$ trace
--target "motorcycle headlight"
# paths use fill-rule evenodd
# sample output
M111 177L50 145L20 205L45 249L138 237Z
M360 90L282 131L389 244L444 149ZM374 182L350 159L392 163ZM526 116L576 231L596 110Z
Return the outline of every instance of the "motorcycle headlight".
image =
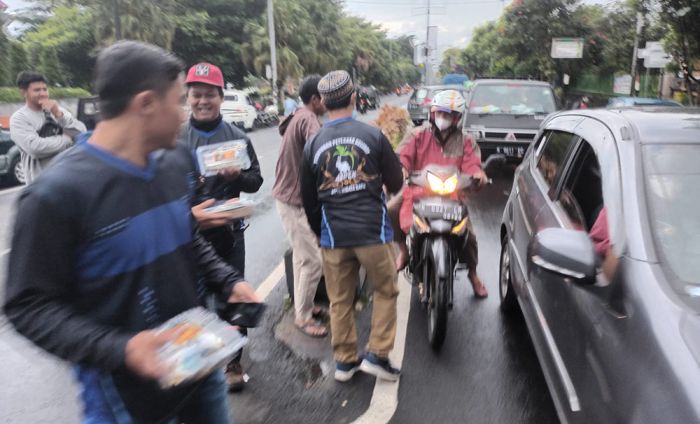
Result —
M452 194L456 190L458 183L458 178L456 174L454 174L445 180L444 181L434 174L427 172L427 180L432 191L437 194L443 195Z

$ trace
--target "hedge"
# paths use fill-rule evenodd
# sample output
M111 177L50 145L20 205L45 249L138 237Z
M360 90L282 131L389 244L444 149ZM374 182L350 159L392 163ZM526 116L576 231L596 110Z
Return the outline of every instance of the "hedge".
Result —
M85 97L91 95L89 91L81 88L66 88L50 87L50 97L56 99ZM19 90L15 87L0 87L0 103L18 103L25 102Z

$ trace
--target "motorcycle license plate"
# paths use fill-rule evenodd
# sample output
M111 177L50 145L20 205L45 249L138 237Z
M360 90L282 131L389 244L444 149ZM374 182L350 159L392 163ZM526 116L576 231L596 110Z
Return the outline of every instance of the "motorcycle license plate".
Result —
M437 203L429 203L424 205L424 210L426 213L426 217L430 219L442 219L450 221L460 221L462 218L462 213L463 209L461 205Z
M521 158L524 156L525 148L523 147L518 147L512 146L514 147L498 147L496 152L504 154L507 156L512 157Z

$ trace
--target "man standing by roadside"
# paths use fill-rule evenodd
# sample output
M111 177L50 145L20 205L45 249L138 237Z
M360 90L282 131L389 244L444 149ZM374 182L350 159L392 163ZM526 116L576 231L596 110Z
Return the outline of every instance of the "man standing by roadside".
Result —
M215 372L199 381L165 390L156 382L167 370L159 358L159 349L178 336L177 331L159 332L153 329L173 316L200 305L196 277L203 274L207 288L237 301L258 301L255 293L238 272L224 263L198 232L189 209L195 178L191 153L175 143L184 115L182 104L185 95L181 61L157 47L127 40L103 50L98 57L95 87L100 99L101 121L88 139L59 157L40 179L25 189L19 201L9 264L4 312L17 331L47 351L75 364L74 372L81 387L85 423L170 422L200 424L231 423L223 372Z
M326 287L331 303L332 344L336 361L335 380L348 382L359 369L383 379L397 381L400 371L390 364L388 356L393 348L396 330L396 302L398 294L397 276L392 240L392 225L387 215L383 185L394 194L403 184L401 166L389 142L379 129L357 121L352 118L356 95L350 75L344 71L333 71L322 78L318 87L330 119L305 147L302 168L302 194L304 206L310 226L320 238ZM363 360L359 361L353 303L360 265L365 267L373 289L373 307L370 339Z
M26 184L31 183L48 164L53 157L72 146L77 135L82 132L87 131L85 125L73 118L69 112L59 106L55 100L50 99L47 84L47 79L41 74L30 71L19 72L16 83L25 100L25 105L12 115L10 121L10 136L20 149L22 166Z
M311 75L304 79L300 86L300 95L305 107L299 109L284 119L279 128L283 140L275 172L275 182L271 191L277 202L277 207L284 228L293 250L295 325L307 335L314 337L323 337L327 335L327 328L314 320L312 316L321 314L321 309L313 304L319 281L322 275L322 261L317 238L309 226L303 207L301 195L301 184L299 172L304 146L321 127L320 117L326 112L317 86L321 78L319 75Z
M245 244L244 233L248 223L243 219L233 220L222 218L221 214L207 212L205 208L211 207L217 200L224 201L240 197L241 192L253 193L258 191L263 182L258 159L250 139L238 128L224 121L220 111L223 100L224 79L220 67L207 63L199 63L189 69L186 80L187 88L187 101L191 110L191 117L181 130L180 140L194 155L197 147L238 140L245 141L247 151L251 164L248 169L243 170L239 167L232 167L221 170L217 175L207 177L199 176L195 204L191 211L199 224L203 235L212 245L221 258L243 275L245 271ZM240 364L242 351L227 365L226 372L227 383L230 391L239 391L244 388L246 376ZM212 302L219 305L224 302ZM244 328L241 333L247 334Z

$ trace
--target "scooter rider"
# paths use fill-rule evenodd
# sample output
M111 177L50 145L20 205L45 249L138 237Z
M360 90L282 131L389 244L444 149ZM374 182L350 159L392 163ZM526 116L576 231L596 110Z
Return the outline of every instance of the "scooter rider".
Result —
M420 170L431 164L456 166L462 174L470 175L476 180L479 187L483 186L488 179L481 168L480 150L474 140L468 136L464 136L458 126L465 103L463 96L456 90L445 90L436 94L432 103L429 125L418 127L405 141L399 151L400 159L406 176L412 172ZM395 238L400 248L400 253L397 259L397 269L403 269L408 261L408 252L404 237L411 227L414 187L404 187L403 194L394 198L389 202L388 209L395 227L399 224L402 231L395 231ZM465 258L469 270L468 275L477 298L486 298L489 293L477 273L478 249L476 237L469 221L466 251L459 256Z

